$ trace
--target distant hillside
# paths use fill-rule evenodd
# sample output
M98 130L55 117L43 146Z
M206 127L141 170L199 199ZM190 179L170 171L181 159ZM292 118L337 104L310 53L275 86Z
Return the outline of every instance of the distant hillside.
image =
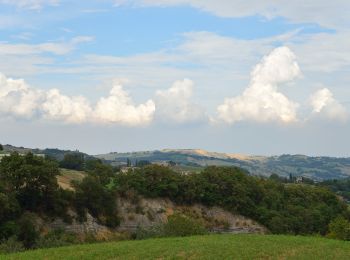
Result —
M79 153L84 154L85 157L93 157L89 155L84 153L78 152L80 151L62 150L54 148L48 148L44 149L32 148L18 147L7 144L8 145L3 145L4 152L11 152L26 153L31 152L34 154L43 154L51 157L56 159L57 160L61 160L63 159L65 154L74 152L75 153Z
M236 154L232 154L209 152L202 150L189 149L179 150L175 150L165 149L167 150L124 153L112 153L94 156L106 160L114 165L125 165L128 158L133 164L137 161L145 160L154 163L165 163L171 161L184 168L188 168L193 170L200 169L206 166L214 165L221 166L237 166L247 170L254 175L268 176L274 173L280 176L288 177L291 174L295 176L302 176L318 180L341 178L345 178L350 176L350 158L320 157L312 157L301 155L286 155L266 157L267 156L247 156Z
M165 149L163 150L134 152L130 153L112 153L97 155L93 156L95 157L102 159L115 166L127 165L126 164L128 158L134 164L141 161L146 161L163 164L171 162L176 164L173 168L180 171L199 171L204 167L213 165L220 166L237 166L247 170L254 175L269 176L274 173L280 176L287 177L291 174L294 176L303 176L320 181L330 179L338 179L350 177L350 158L322 157L313 157L301 155L259 156L249 156L237 154L210 152L198 149L187 149L179 150ZM62 150L54 148L52 149L35 149L31 148L17 147L10 145L4 145L4 152L16 151L22 153L31 152L35 154L44 154L58 160L62 160L65 154L75 152L81 153L87 158L91 158L92 156L78 151Z

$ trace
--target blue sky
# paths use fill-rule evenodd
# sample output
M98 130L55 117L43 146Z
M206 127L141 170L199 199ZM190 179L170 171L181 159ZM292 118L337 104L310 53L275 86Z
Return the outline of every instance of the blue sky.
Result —
M350 103L349 77L350 59L350 4L343 0L329 2L321 0L311 4L300 1L267 1L213 0L124 0L80 1L58 0L22 0L14 1L0 0L0 142L23 146L77 149L91 153L161 149L166 148L199 148L215 151L252 154L265 154L300 153L312 155L350 156L348 139Z

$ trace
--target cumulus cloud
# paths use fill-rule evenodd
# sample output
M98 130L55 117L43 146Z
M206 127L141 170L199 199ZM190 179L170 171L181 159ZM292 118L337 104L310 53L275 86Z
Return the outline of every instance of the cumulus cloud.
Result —
M54 120L59 120L67 122L75 123L79 123L86 122L90 120L89 116L91 116L92 111L91 107L89 103L85 98L80 96L76 97L70 97L63 95L56 89L52 89L47 92L45 97L45 101L41 105L41 109L43 113L43 117L47 119Z
M157 111L156 115L164 121L172 123L181 123L194 122L205 121L207 117L202 107L198 105L191 102L191 98L193 94L194 83L190 79L185 79L180 81L176 81L172 86L172 87L166 90L160 90L156 92L156 99L155 97Z
M105 98L102 98L98 101L95 112L95 118L99 121L110 123L118 123L132 126L149 124L152 121L155 110L155 105L152 100L148 100L146 103L135 106L133 102L127 92L123 89L121 85L115 85L110 92L109 96Z
M0 114L7 116L14 116L24 118L29 118L33 116L38 108L38 103L42 97L42 92L32 89L21 79L12 79L7 77L0 73Z
M251 81L249 86L245 90L242 95L232 98L227 98L218 108L218 114L220 119L228 123L234 123L238 121L247 120L263 122L272 121L278 121L286 123L292 122L297 120L296 112L298 104L290 100L284 95L278 91L278 85L284 83L291 81L302 74L297 63L296 58L292 51L287 47L279 47L272 51L269 55L264 57L260 63L256 65L251 74Z
M146 103L135 106L132 100L126 91L125 92L120 84L113 87L108 97L102 98L98 101L94 108L87 99L81 96L71 97L61 94L59 90L53 89L46 91L31 88L23 79L12 79L0 74L0 116L29 119L34 118L59 121L67 123L112 123L131 126L144 125L152 121L155 108L155 103L150 99Z
M310 98L310 103L312 107L313 111L313 115L335 120L346 121L348 117L348 113L345 107L338 102L333 96L333 94L328 88L324 88L315 92Z

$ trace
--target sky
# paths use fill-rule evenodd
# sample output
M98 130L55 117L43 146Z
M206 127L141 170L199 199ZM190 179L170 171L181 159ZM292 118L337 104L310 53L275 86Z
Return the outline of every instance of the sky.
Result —
M35 148L54 148L78 150L92 154L162 149L204 149L210 151L259 155L299 154L350 157L350 17L350 2L346 0L291 1L283 0L87 0L0 0L0 143Z

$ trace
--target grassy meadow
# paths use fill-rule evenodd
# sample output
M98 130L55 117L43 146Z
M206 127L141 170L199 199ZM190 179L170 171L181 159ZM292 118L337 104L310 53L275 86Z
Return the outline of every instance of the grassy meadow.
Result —
M350 242L341 241L315 237L290 236L280 235L245 235L211 235L187 237L166 238L132 241L127 241L90 244L57 248L34 250L21 253L6 255L0 255L0 259L88 259L350 259Z

